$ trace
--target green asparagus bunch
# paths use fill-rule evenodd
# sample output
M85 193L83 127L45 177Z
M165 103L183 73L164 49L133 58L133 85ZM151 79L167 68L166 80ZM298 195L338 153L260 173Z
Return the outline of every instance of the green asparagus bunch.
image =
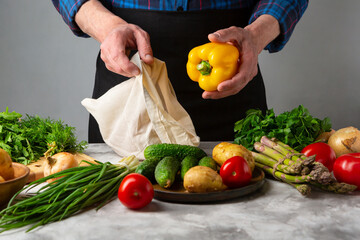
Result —
M264 135L260 141L254 143L254 149L258 152L251 152L255 159L255 165L261 169L266 173L273 176L276 179L289 184L296 188L302 195L309 195L311 192L311 186L314 186L323 190L339 193L348 193L353 191L357 188L356 186L344 183L339 183L323 164L315 161L315 156L306 157L305 155L298 152L293 149L288 145L274 138L270 139Z

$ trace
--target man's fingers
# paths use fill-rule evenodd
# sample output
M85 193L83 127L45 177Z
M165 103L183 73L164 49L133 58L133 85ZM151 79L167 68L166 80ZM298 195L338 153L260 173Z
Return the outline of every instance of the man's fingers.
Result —
M105 51L101 51L101 58L104 62L108 70L109 70L115 73L129 77L135 76L139 74L140 74L140 70L138 68L134 63L130 62L128 58L124 52L113 55L110 54Z
M135 31L134 35L136 40L137 47L140 57L145 63L149 64L153 63L154 59L153 58L153 54L150 42L150 38L148 34L144 31L140 30L139 31Z
M240 28L234 26L224 29L222 29L208 35L208 39L212 42L232 42L235 40L239 41L243 38L242 37L240 33L241 28Z
M234 92L234 90L229 90L227 91L218 92L220 91L214 91L210 92L206 91L203 92L202 97L205 99L218 99L223 98L234 95L238 92Z

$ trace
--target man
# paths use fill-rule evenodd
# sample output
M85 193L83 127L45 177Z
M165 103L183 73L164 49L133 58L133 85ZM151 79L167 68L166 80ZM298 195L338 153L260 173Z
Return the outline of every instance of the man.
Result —
M87 0L52 0L55 6L71 29L77 36L92 37L101 43L100 51L98 59L93 98L98 98L112 87L132 76L138 75L140 71L129 59L129 50L138 50L141 60L150 65L155 57L166 63L169 77L179 101L188 112L192 119L196 130L202 141L211 140L232 140L234 123L244 117L247 109L256 108L263 110L267 109L264 84L258 66L258 56L263 49L273 52L281 50L289 39L295 27L308 5L308 0L259 0L197 1L193 0L183 1L164 1L146 0L134 2L129 0ZM237 46L240 52L240 66L238 72L234 77L219 84L217 90L212 92L203 91L187 77L186 70L187 54L194 47L209 42L226 42ZM101 142L102 140L95 120L90 116L89 129L89 142Z

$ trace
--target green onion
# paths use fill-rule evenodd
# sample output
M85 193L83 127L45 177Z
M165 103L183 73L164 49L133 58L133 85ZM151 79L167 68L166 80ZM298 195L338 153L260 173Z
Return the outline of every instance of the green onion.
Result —
M120 160L119 164L104 163L96 161L96 164L85 161L90 165L72 168L56 173L32 182L14 195L7 207L0 212L0 233L9 230L32 225L26 232L30 231L40 226L67 218L85 209L96 207L96 211L103 206L115 196L122 180L128 174L134 172L140 161L134 156L130 156ZM62 177L41 187L40 185L48 180L56 177ZM36 187L40 188L34 193L28 193L28 191ZM20 192L25 192L25 196L19 197Z

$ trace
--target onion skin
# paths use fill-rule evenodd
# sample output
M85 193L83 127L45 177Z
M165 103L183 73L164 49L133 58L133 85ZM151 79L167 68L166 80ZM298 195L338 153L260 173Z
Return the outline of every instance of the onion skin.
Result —
M75 167L79 166L79 164L73 155L73 154L66 152L61 152L49 157L47 157L47 161L45 161L44 170L44 177L48 176L55 173L65 170L69 168ZM59 178L53 178L55 179L50 179L46 181L49 183Z
M335 130L334 129L330 129L332 130L328 132L324 132L319 135L316 139L315 141L318 142L316 141L327 143L331 135L335 133Z
M350 153L360 152L360 131L356 128L351 126L349 127L343 128L338 130L329 137L328 143L332 149L336 152L336 157L340 157L342 155Z

